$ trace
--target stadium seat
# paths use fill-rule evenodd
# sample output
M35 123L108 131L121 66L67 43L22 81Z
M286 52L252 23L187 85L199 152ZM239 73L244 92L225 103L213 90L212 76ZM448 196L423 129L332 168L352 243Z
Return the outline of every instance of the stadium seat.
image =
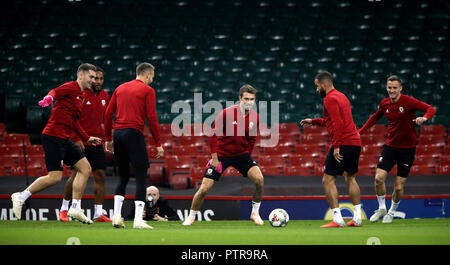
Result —
M385 125L381 124L376 124L370 128L366 131L366 134L370 134L383 135L383 136L386 135L387 131L387 129Z
M414 165L411 167L410 174L411 175L433 175L434 173L434 167L435 166L431 167L427 165Z
M319 134L304 134L300 136L299 144L310 144L323 146L327 144L328 140L328 136Z
M418 145L416 148L416 155L432 155L435 157L439 157L442 153L442 148L444 147L429 145Z
M450 175L450 165L440 165L442 166L437 166L436 169L436 174L439 175Z
M206 138L202 136L179 136L181 137L176 137L177 140L179 145L184 146L193 146L200 147L207 144L207 138Z
M279 125L279 133L285 135L297 136L300 135L300 130L299 126L295 123L282 123L280 124Z
M198 188L200 185L202 181L205 170L205 168L201 167L194 167L190 169L190 174L192 182L191 188Z
M375 174L375 168L373 166L369 165L359 165L357 175L362 176L374 176Z
M258 164L261 166L269 166L284 167L286 164L286 158L280 155L275 155L271 156L263 156L259 158Z
M316 175L315 168L300 166L286 166L284 170L284 174L288 176L314 176Z
M294 147L294 151L295 153L300 155L303 154L313 154L318 156L319 155L324 154L324 146L317 145L311 144L299 144Z
M169 184L172 190L173 189L177 190L182 189L187 189L191 187L191 183L190 174L181 174L177 173L170 176L169 177Z
M278 176L283 175L283 168L276 166L261 166L260 169L262 173L264 176L269 175Z
M288 155L293 153L293 148L290 146L278 146L274 147L269 147L263 148L264 152L264 155L269 156L275 155L288 156Z
M367 166L376 167L378 159L377 160L377 156L370 154L367 155L361 154L359 158L359 166Z
M382 148L380 146L374 145L363 145L362 147L361 154L368 155L379 155L381 152Z
M445 150L444 153L446 155L450 155L450 144L447 144L444 149Z
M420 128L420 135L433 135L446 136L447 134L445 127L442 125L422 125Z
M149 182L152 183L163 184L164 182L164 178L165 168L163 163L150 163L150 166L148 170Z
M26 145L31 145L31 143L28 134L8 134L8 135L4 137L4 139L3 143L10 146L12 145L21 146L25 144Z
M42 155L42 156L44 155L44 151L42 145L28 145L26 148L27 156L31 156Z
M369 145L383 146L385 142L385 138L383 135L379 134L363 134L361 136L362 146Z
M200 146L200 148L196 146L174 146L172 149L172 155L179 156L190 156L194 157L198 155L202 149Z
M442 166L445 166L450 165L450 155L441 155L439 159L440 163L438 163Z
M301 155L291 156L289 159L289 165L292 166L299 166L313 168L317 165L320 164L320 158L317 156L313 156L309 154L305 154Z
M324 136L328 136L328 133L326 127L318 126L311 126L307 127L303 127L303 133L306 134L315 134Z
M446 145L445 138L444 136L435 134L421 134L419 138L419 145L427 145L440 146L442 147Z

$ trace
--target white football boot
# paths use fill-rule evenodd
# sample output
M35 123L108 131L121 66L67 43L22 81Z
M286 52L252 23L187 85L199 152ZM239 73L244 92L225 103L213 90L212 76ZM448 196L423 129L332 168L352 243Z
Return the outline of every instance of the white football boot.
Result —
M190 226L194 223L195 219L196 218L189 217L188 216L182 224L184 226Z
M125 224L123 218L119 215L114 215L112 221L112 225L116 228L125 228Z
M149 225L143 220L142 219L140 220L134 220L133 227L135 229L153 229L153 227Z
M68 212L68 216L75 220L77 220L85 224L91 224L94 222L90 219L85 215L84 214L82 210L79 210L71 207Z
M379 219L387 214L387 210L385 208L381 208L374 211L376 212L370 217L370 222L377 222Z
M19 220L21 219L22 208L24 203L24 201L23 201L18 198L20 194L20 192L16 192L11 195L11 198L13 206L13 212L16 218Z
M392 223L392 222L394 218L394 212L388 212L383 218L382 223Z

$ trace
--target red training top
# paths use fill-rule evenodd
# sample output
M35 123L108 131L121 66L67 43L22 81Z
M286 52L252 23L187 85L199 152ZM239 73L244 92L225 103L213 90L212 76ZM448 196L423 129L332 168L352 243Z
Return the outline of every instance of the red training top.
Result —
M112 127L115 129L120 129L131 128L136 129L143 133L145 122L145 118L147 117L152 136L157 146L161 146L159 125L156 110L156 97L154 89L147 85L143 82L137 79L125 83L121 85L115 90L105 113L104 121L105 133L105 141L112 141ZM116 120L113 127L112 124L112 117L115 112Z
M342 93L333 88L326 96L323 102L323 110L324 118L312 119L312 125L326 126L332 141L332 145L336 148L342 145L361 146L361 141L356 126L353 121L350 103L347 97Z
M48 94L53 97L54 101L50 117L42 133L48 135L57 137L63 139L69 139L74 130L83 141L87 141L90 138L82 128L79 123L78 119L80 118L81 110L84 98L82 90L76 81L70 81L50 91Z
M104 131L102 126L103 118L105 112L109 102L109 94L104 90L99 91L96 96L93 90L89 89L84 91L84 97L85 99L82 107L81 114L79 121L82 128L85 130L88 135L104 139ZM73 133L72 136L72 140L75 142L80 141L80 139L77 135ZM83 145L91 145L84 142Z
M427 112L423 116L430 120L436 112L436 109L425 103L406 95L401 94L399 100L393 104L389 97L382 100L377 111L373 114L359 131L360 134L362 134L376 123L384 114L388 120L388 135L385 144L391 147L398 148L414 148L417 144L417 139L416 124L413 120L415 119L415 111L418 110Z
M211 153L216 153L222 157L228 157L240 155L247 153L251 153L256 141L256 137L259 125L259 115L253 109L244 117L240 109L240 105L234 105L223 110L216 118L212 126L213 135L208 138L211 151Z

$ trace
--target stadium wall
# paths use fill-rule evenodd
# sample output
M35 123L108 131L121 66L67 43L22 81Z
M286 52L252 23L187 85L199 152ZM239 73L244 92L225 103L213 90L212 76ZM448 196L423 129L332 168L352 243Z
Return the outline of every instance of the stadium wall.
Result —
M284 208L289 214L291 220L327 220L332 219L331 211L324 196L269 196L264 198L260 211L262 218L266 219L271 211L276 208ZM206 198L197 220L209 221L214 220L248 220L251 210L251 197L245 196L210 196ZM417 218L448 218L450 210L450 194L448 195L430 195L404 196L395 217L408 219ZM62 197L61 195L33 195L24 209L23 215L25 220L58 220ZM170 204L182 220L188 215L192 196L163 196L170 200ZM0 220L16 220L13 215L11 207L10 195L0 195ZM378 205L377 201L375 196L361 196L363 219L368 219ZM352 216L353 208L349 196L340 196L340 206L344 219ZM93 195L88 195L83 197L82 206L88 217L93 218ZM104 208L110 217L113 212L113 196L105 196ZM123 215L133 202L134 196L127 196L123 208ZM390 207L390 196L388 198L386 207Z

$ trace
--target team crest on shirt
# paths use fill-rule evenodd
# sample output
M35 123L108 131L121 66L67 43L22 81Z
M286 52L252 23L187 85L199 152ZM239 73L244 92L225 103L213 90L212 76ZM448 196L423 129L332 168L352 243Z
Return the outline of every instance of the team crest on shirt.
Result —
M103 107L104 106L106 105L106 100L102 99L101 102Z
M400 105L399 110L402 114L404 112L404 108L401 106Z

